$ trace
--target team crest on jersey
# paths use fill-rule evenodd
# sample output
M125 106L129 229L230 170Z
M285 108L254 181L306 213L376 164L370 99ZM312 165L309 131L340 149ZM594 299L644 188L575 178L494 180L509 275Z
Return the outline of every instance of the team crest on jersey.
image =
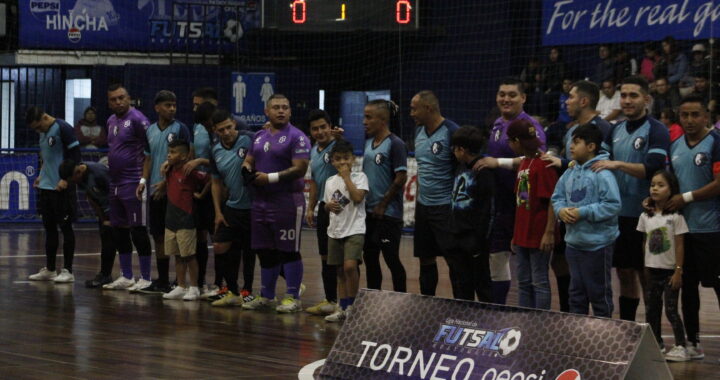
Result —
M263 148L264 152L268 152L270 148L270 143L266 141L264 145L263 144Z
M432 153L436 155L442 152L442 145L438 142L434 142L432 145L431 149Z
M696 154L694 158L694 162L696 166L702 166L706 165L709 161L708 155L703 152L701 152Z
M117 125L116 124L113 128L113 135L116 136L118 135L118 129L119 129Z
M325 163L329 163L330 161L330 154L328 153L324 153L323 156L323 160Z
M167 137L167 142L170 143L174 140L175 140L176 135L173 133L169 133Z
M381 153L377 153L375 157L375 162L377 165L381 165L383 162L383 155Z
M48 140L48 145L51 147L55 145L56 141L56 138L53 136L49 136L47 142Z
M281 136L278 142L281 144L285 142L286 140L286 136Z
M646 142L644 137L638 137L634 140L633 144L633 148L636 150L640 150L644 147Z
M245 158L247 151L247 149L245 148L240 148L237 152L237 156L240 158Z
M131 121L130 120L126 120L124 123L124 127L126 128L130 127L131 123Z
M500 139L501 132L500 129L497 129L495 132L494 139L495 141L499 141Z
M301 136L299 139L299 146L304 147L306 145L304 137Z

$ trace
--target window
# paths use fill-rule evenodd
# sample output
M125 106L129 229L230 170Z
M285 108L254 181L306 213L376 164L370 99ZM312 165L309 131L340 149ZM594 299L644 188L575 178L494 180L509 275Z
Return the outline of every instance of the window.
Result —
M0 84L0 148L5 149L13 149L15 145L15 82L9 81L2 81Z
M76 122L83 118L83 114L86 108L90 106L91 102L91 87L92 83L91 79L71 79L66 81L65 117L65 121L74 126Z

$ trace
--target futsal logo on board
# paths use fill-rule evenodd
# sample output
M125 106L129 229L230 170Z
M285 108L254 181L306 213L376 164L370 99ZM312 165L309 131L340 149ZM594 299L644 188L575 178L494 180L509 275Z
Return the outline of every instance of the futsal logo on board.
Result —
M460 350L463 349L475 349L485 351L495 356L506 357L516 351L520 344L522 336L521 331L517 328L506 328L497 330L477 328L477 322L448 319L445 324L440 326L433 340L434 343L438 343L445 346L456 347Z

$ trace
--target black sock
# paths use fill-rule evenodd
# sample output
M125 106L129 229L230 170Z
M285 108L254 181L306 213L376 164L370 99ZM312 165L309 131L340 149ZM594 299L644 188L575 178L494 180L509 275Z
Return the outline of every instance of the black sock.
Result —
M332 302L337 302L337 266L327 264L327 260L322 260L322 270L321 274L325 293L325 297L327 301Z
M205 280L207 267L208 255L208 250L207 241L202 241L198 240L196 244L196 256L198 264L198 287L201 288L205 285Z
M420 265L420 282L421 294L424 295L435 296L435 293L438 281L438 272L437 263L426 265Z
M635 321L636 313L640 300L637 298L632 298L621 296L619 298L620 315L620 319L630 321Z
M563 312L569 312L569 295L570 275L565 275L563 276L556 276L557 285L558 287L560 310Z
M158 280L160 283L167 284L169 283L169 272L170 258L156 258L156 262L158 274Z

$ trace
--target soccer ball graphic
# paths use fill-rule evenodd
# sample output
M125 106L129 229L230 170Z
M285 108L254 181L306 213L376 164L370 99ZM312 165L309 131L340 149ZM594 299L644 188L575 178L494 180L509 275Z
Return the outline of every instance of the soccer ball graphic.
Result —
M509 328L506 332L501 339L498 345L498 351L501 356L507 356L513 352L517 349L520 343L521 337L521 331L513 328Z
M244 32L242 26L242 25L239 21L234 19L231 19L226 22L226 25L224 31L224 35L230 42L234 43L238 41L242 37Z

